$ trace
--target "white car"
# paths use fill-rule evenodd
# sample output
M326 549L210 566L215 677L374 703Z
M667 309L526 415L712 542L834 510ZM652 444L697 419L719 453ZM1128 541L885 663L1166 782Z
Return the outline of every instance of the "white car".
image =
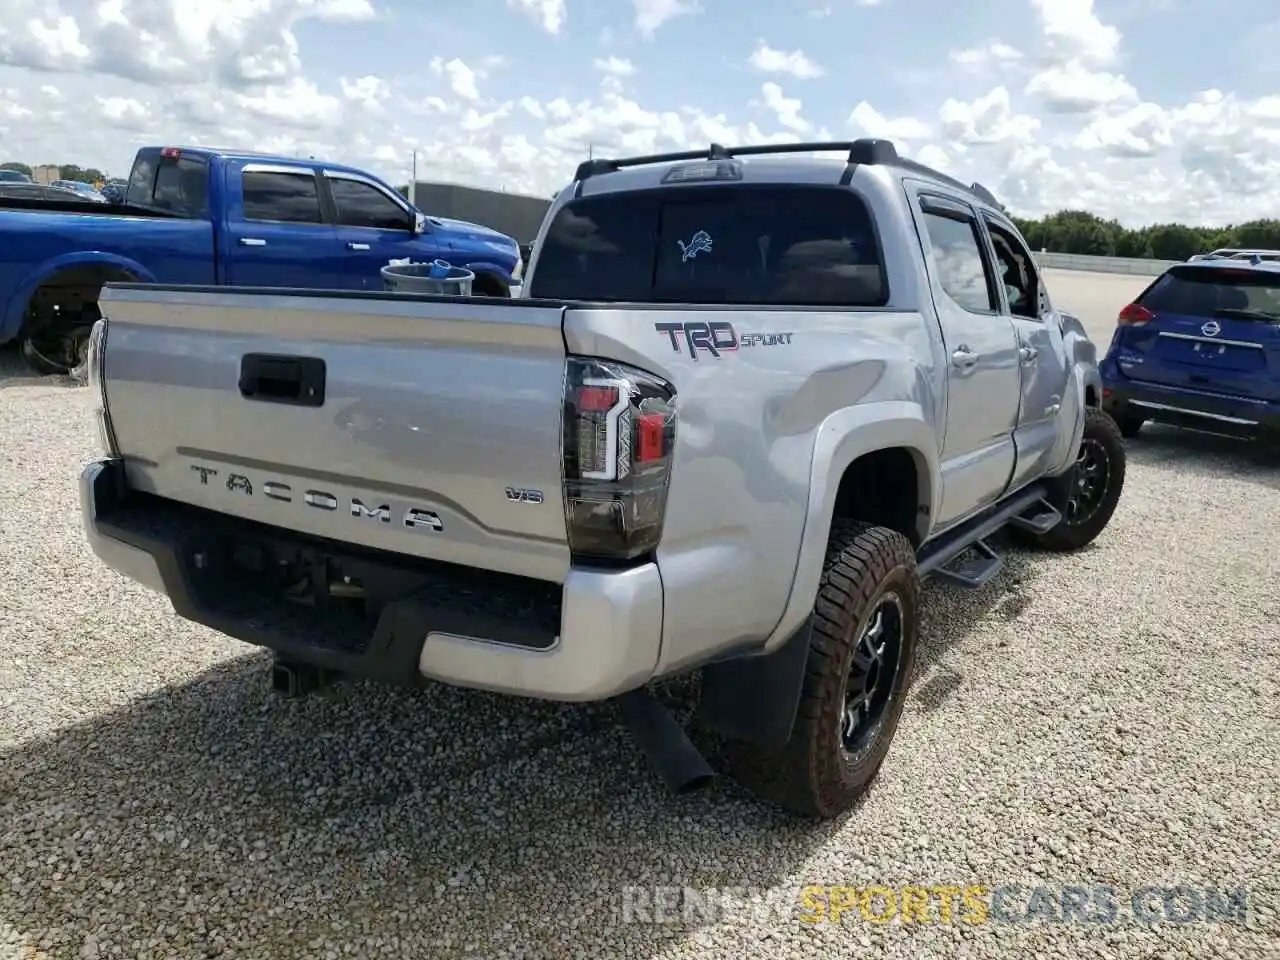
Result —
M75 193L85 199L95 202L108 203L107 199L90 184L79 181L60 179L50 182L50 186Z

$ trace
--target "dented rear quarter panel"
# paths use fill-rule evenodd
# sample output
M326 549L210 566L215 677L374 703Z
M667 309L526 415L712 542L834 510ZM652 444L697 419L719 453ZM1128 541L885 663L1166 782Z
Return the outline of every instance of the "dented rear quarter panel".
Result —
M677 391L678 425L664 532L657 553L665 594L662 654L657 671L663 675L733 649L756 647L775 632L789 603L804 553L824 553L835 490L845 466L862 453L883 447L920 445L921 466L936 472L936 418L941 410L939 338L920 314L904 311L762 310L640 307L630 304L615 308L577 307L566 312L565 333L568 352L613 358L656 373L671 382ZM671 337L667 324L731 324L736 350L690 349L686 336Z

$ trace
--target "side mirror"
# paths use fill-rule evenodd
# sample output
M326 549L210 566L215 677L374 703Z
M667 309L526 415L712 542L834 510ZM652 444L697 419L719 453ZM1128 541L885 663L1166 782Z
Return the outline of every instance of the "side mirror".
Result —
M427 227L425 214L414 210L413 217L413 221L412 232L416 235L420 235L426 232Z

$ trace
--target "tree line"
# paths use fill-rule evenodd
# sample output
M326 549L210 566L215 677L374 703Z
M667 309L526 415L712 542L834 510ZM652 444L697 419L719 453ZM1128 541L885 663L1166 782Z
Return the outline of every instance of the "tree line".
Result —
M57 165L60 172L60 179L93 184L107 180L108 176L96 168L83 168L73 164ZM13 161L0 163L0 169L14 170L22 173L29 177L33 175L33 169L29 164Z
M1280 250L1280 220L1263 219L1219 227L1198 227L1175 223L1154 224L1138 228L1126 228L1115 220L1106 220L1088 212L1064 210L1039 219L1012 218L1033 250L1084 255L1135 258L1150 258L1181 261L1192 255L1223 247Z

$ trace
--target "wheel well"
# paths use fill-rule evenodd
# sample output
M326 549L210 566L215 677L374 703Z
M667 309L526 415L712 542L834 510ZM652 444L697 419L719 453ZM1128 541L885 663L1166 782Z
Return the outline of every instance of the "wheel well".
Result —
M139 279L128 271L112 266L89 265L74 267L61 271L46 279L34 292L28 304L27 317L35 321L37 326L56 326L58 320L67 315L77 316L86 304L96 304L103 284L114 281L135 282Z
M915 545L919 545L918 517L921 510L920 473L915 454L904 448L889 448L865 454L849 465L842 476L835 500L833 518L859 520L887 527L903 534Z
M498 276L491 273L483 272L476 274L472 287L473 293L477 295L484 296L510 297L510 287Z
M1100 407L1100 398L1097 389L1092 385L1085 386L1085 403L1087 407Z

